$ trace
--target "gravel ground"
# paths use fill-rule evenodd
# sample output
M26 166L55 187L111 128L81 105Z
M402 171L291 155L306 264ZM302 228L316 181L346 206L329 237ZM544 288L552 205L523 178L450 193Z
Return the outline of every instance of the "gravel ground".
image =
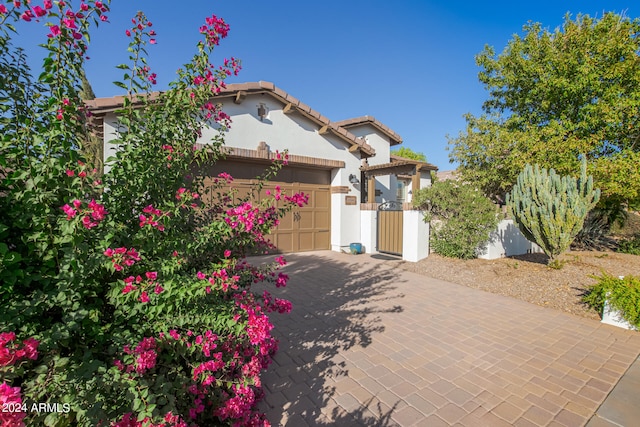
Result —
M558 270L547 267L545 254L530 254L493 260L463 260L447 258L434 254L417 263L403 262L399 264L400 268L427 276L494 293L515 298L538 305L555 309L586 318L599 319L601 315L581 303L581 297L587 288L597 281L590 275L600 275L603 271L615 276L626 275L640 276L640 256L610 252L584 251L571 251L562 255L560 259L567 262L563 268Z

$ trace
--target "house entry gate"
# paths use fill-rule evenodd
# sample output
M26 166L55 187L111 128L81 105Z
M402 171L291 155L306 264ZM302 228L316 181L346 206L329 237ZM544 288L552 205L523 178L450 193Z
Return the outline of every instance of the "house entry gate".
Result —
M403 213L402 204L392 201L381 204L378 208L377 223L377 241L376 243L378 252L396 255L402 255L403 241Z

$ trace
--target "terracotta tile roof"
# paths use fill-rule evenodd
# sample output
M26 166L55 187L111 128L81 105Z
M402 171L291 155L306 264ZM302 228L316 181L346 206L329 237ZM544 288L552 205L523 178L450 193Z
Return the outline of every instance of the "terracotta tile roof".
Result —
M371 125L376 128L384 134L390 139L390 145L400 145L403 141L402 137L394 131L373 117L366 115L359 117L335 122L335 124L341 127L346 128L367 124Z
M241 103L243 98L248 94L265 93L280 101L291 110L295 110L315 123L321 128L323 132L330 132L346 142L356 149L360 150L365 157L370 157L375 155L375 151L365 140L354 135L346 129L329 120L329 119L276 86L270 82L261 81L245 83L230 84L215 97L235 97L234 102ZM114 112L122 106L125 96L117 96L108 98L96 98L85 103L95 116L103 115L110 112ZM153 99L158 98L159 92L155 92L148 95ZM98 133L102 132L101 126L99 126Z

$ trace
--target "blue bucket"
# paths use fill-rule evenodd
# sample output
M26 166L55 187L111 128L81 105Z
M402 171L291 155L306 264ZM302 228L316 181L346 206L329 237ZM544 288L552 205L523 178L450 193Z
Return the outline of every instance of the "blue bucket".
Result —
M350 246L350 250L352 254L361 254L362 252L362 244L360 243L351 243Z

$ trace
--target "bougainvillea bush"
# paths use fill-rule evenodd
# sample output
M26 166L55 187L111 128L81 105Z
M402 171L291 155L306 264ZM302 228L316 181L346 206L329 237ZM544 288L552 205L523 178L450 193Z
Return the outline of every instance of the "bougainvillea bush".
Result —
M142 12L135 16L124 36L130 39L130 63L121 65L123 80L115 83L126 93L119 115L118 151L103 176L82 155L93 129L91 115L79 98L81 69L86 59L90 24L108 21L109 1L44 1L0 1L0 166L0 386L0 425L165 426L268 425L255 406L262 394L260 372L268 366L277 347L267 313L291 311L291 304L266 292L256 296L250 287L259 281L271 282L275 288L286 285L287 276L278 270L286 262L281 256L267 264L251 265L244 256L269 248L266 236L288 208L306 203L306 195L275 192L259 203L234 196L232 177L222 173L205 188L200 168L220 158L223 133L231 123L214 101L227 76L239 72L239 62L232 58L217 67L210 63L209 55L230 29L223 20L211 15L199 29L202 36L192 60L181 69L168 91L151 93L156 77L146 63L146 48L155 43L156 31ZM42 30L44 47L49 51L41 70L31 72L24 51L13 43L14 31L28 25L29 31ZM221 130L219 135L205 144L194 145L206 125ZM286 162L286 155L264 174L267 178Z

